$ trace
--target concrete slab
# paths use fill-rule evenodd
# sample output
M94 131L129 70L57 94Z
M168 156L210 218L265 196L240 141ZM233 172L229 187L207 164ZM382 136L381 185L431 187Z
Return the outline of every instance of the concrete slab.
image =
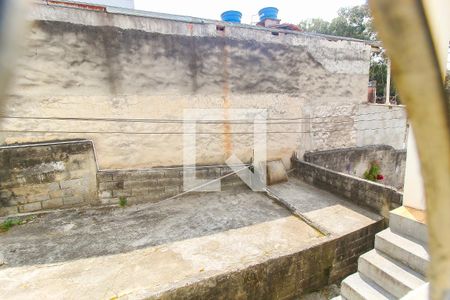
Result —
M25 265L51 263L103 255L122 253L144 248L207 235L284 218L291 216L289 211L261 193L254 193L248 190L244 190L240 192L204 193L186 196L157 203L132 206L124 208L104 208L100 209L63 211L41 215L28 224L14 227L6 233L0 235L0 251L9 267Z
M44 215L27 224L15 227L0 236L0 248L7 264L0 269L0 299L46 298L50 294L52 298L103 299L137 293L150 295L208 277L238 269L282 255L295 252L320 242L324 237L317 231L263 194L245 191L240 193L224 192L216 194L207 193L187 196L158 203L141 210L139 205L123 209L117 208L67 211Z
M289 207L317 226L332 234L340 235L348 233L366 226L382 219L382 217L347 201L343 198L305 183L294 177L290 177L288 182L269 187L270 192L285 203Z
M146 204L123 208L106 208L94 210L81 210L63 211L41 216L29 223L14 227L9 231L0 235L0 252L4 257L7 264L0 267L0 299L47 298L62 299L110 299L115 297L127 299L140 299L156 297L194 285L211 284L211 279L262 266L269 268L271 274L288 274L285 268L298 267L299 277L294 276L293 283L306 282L308 273L304 273L309 263L287 263L284 258L303 253L306 260L310 256L327 255L330 265L337 250L332 247L324 248L313 254L312 248L321 245L333 245L325 242L336 242L336 237L325 236L266 195L245 190L236 192L201 193L164 201L154 204ZM295 182L300 188L296 189L294 183L289 190L306 197L303 202L316 201L305 213L320 225L331 229L330 218L336 223L338 214L344 224L332 233L350 232L375 223L377 219L350 209L333 196L300 182ZM279 291L271 291L276 294L285 292L295 296L298 292L288 285ZM277 277L271 277L269 282L275 283Z

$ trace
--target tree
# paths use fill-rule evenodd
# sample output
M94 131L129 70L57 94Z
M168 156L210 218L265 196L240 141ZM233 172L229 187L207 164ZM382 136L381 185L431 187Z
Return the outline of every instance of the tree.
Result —
M368 5L365 4L357 6L340 8L338 11L338 16L331 21L327 21L319 18L303 20L299 23L300 28L306 32L322 34L352 38L373 41L377 39L376 33L373 27L372 19ZM384 97L386 82L387 78L386 74L387 70L387 60L383 52L379 53L373 53L371 59L369 75L369 81L377 81L377 97ZM390 96L396 96L397 93L392 81L391 82Z
M375 35L372 29L372 19L367 5L359 5L361 6L345 7L338 9L338 17L334 18L331 22L318 18L305 20L301 21L299 25L304 31L308 32L355 38L357 39L370 40L375 40Z

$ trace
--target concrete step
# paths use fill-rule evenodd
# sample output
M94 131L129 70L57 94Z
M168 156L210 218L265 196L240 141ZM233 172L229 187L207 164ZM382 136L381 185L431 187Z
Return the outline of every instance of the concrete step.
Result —
M388 256L405 265L424 276L425 276L427 267L429 263L429 256L425 246L418 242L404 237L393 232L389 228L378 233L375 238L375 249L376 249L388 255Z
M344 299L353 300L392 300L396 298L387 292L369 279L365 278L359 273L354 273L343 280L341 284L341 294Z
M411 209L402 206L390 212L389 226L393 232L402 235L406 237L410 237L424 245L427 245L428 239L427 227L425 223L418 221L410 212Z
M374 249L360 256L358 263L358 271L363 275L367 277L383 288L385 290L396 297L401 298L410 291L424 284L425 280L423 276L408 267L397 262Z

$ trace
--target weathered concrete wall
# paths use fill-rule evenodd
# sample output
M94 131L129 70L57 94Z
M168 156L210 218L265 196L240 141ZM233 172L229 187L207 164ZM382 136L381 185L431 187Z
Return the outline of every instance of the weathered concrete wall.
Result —
M0 216L51 209L86 205L111 204L118 204L121 196L125 197L128 204L144 202L157 202L171 197L183 192L183 167L139 169L141 170L106 170L98 171L93 142L80 140L74 141L8 146L0 147ZM244 182L228 166L218 165L214 166L198 166L195 171L196 179L220 180L222 190L247 188Z
M133 9L134 7L134 0L69 0L73 2L89 3L103 5L107 5L117 7L129 8Z
M408 128L407 124L406 111L404 106L396 106L366 103L359 105L357 114L355 118L356 130L357 131L356 146L377 145L383 144L392 146L397 149L406 149L406 145L408 133Z
M150 299L172 299L176 298L191 299L213 299L220 295L220 299L234 299L238 298L249 299L293 299L310 292L319 290L328 285L337 283L350 274L356 272L358 257L373 248L375 234L385 228L384 221L379 221L366 227L348 234L299 252L269 260L263 263L238 271L210 278L206 280L165 292L160 295L147 297Z
M121 196L125 197L129 204L143 202L157 202L171 197L183 192L183 167L175 167L173 168L156 168L144 170L130 170L124 171L120 170L110 171L100 171L97 173L98 185L98 194L100 201L104 204L117 204ZM228 175L221 180L221 190L241 188L246 188L245 183L235 174L229 175L234 172L227 166L199 166L196 170L196 178L213 180Z
M385 217L389 218L389 211L402 205L403 194L393 188L387 186L335 171L310 163L293 158L292 162L294 169L294 175L301 179L307 183L312 184L320 188L345 197L356 204L367 207Z
M137 168L182 165L182 126L183 110L187 108L223 108L225 120L229 108L264 108L268 110L268 139L269 159L282 158L287 166L293 151L300 153L310 150L355 146L358 141L357 117L360 104L366 101L370 50L370 46L360 42L328 39L295 32L273 34L268 30L247 26L194 20L190 23L166 19L115 14L35 4L30 16L35 22L29 37L28 48L20 64L15 85L12 90L1 121L0 144L71 138L87 138L95 141L100 168ZM245 163L252 157L252 124L224 124L203 124L197 128L202 134L197 137L197 164L222 164L232 151ZM224 31L216 29L217 24L225 26Z
M0 216L12 214L64 207L77 206L95 203L97 198L96 165L92 143L88 141L73 142L68 143L24 145L0 147Z
M380 167L380 173L385 177L380 183L391 186L402 191L404 183L406 156L406 150L397 150L390 146L384 145L374 145L372 146L360 147L311 152L305 153L304 158L305 161L339 172L344 173L364 179L364 174L370 167L371 162L377 162Z

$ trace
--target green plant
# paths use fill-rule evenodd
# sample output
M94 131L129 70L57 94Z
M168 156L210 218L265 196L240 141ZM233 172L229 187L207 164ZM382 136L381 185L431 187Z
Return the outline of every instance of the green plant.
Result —
M371 162L370 165L369 169L364 173L364 177L366 180L375 181L383 179L383 177L380 173L380 168L377 162Z
M17 219L8 219L6 220L0 224L0 232L8 231L11 228L16 225L18 225L22 224L21 220Z
M35 219L37 217L35 216L28 216L28 217L20 219L18 218L11 218L4 221L0 224L0 232L5 232L7 231L14 226L18 225L22 225L27 223Z
M119 198L119 205L120 207L124 207L126 206L128 202L126 197L122 196L120 197Z

